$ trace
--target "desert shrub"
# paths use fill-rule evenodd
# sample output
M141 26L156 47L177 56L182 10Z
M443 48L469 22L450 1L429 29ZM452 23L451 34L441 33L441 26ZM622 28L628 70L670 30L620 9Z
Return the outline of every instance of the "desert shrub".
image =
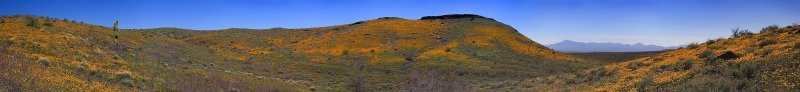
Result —
M708 40L704 43L709 45L713 44L717 41L719 40L716 39L710 39Z
M0 41L0 51L4 51L6 47L11 46L9 45L13 44L13 41L9 40L4 40Z
M49 60L45 58L39 58L37 61L41 63L43 64L41 65L48 66L49 67L51 63L50 60Z
M760 33L764 33L770 31L779 29L778 25L773 25L763 28L762 29L761 31L760 29Z
M738 84L734 83L736 81L726 78L722 78L706 76L701 77L689 79L687 82L682 83L678 85L676 91L679 92L729 92L733 91L735 87L733 86L738 86Z
M768 39L769 40L764 40L759 43L758 45L761 47L768 46L774 44L778 43L777 42L776 40L772 40Z
M749 79L754 77L756 72L757 67L756 63L744 62L745 63L736 64L736 66L732 69L728 69L732 76L736 78L743 79Z
M716 56L714 55L713 50L706 50L697 55L698 57L699 58L707 62L708 63L714 63L715 60L716 62Z
M677 71L684 70L688 70L692 68L693 66L692 62L694 61L690 60L683 60L685 61L680 61L673 64L672 66L673 70Z
M639 82L635 84L636 89L639 91L644 91L648 90L645 88L649 85L653 84L654 80L655 79L651 76L647 76L649 77L645 77L640 80L642 81L639 81Z
M115 78L120 79L132 79L131 72L125 71L119 71L121 72L117 72L114 74Z
M46 22L42 24L45 26L52 27L53 25L54 24L50 22Z
M794 46L792 46L796 49L800 49L800 42L794 43ZM1 49L1 48L0 47L0 49Z
M128 87L133 87L133 79L131 75L131 72L127 71L119 71L121 72L117 72L114 74L115 80L115 81L119 82L122 85Z
M732 36L735 37L746 36L750 36L754 34L755 33L753 33L750 31L746 29L734 28L732 29L731 30L732 34L733 32Z
M412 69L414 70L409 71L407 78L402 80L400 84L400 89L412 92L428 92L432 91L434 92L447 91L451 91L462 92L469 91L469 85L464 81L460 80L457 78L453 78L449 75L443 74L439 71L425 70L418 70Z
M641 62L633 62L628 64L628 68L634 70L640 67L645 66L647 65Z
M691 43L687 45L687 48L690 49L694 49L699 47L699 44L697 43Z
M27 22L26 26L35 27L40 27L41 23L40 22L37 18L33 17L32 17L28 16L30 17L25 17L26 22Z

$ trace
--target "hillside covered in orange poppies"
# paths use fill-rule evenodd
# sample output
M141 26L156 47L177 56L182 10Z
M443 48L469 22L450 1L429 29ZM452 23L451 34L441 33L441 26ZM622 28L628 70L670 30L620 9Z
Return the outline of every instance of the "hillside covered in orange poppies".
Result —
M83 23L78 21L27 15L5 16L0 19L0 89L15 91L402 91L466 91L488 89L492 85L506 81L546 76L555 73L566 73L597 66L596 62L574 57L551 50L525 37L509 26L490 18L476 15L458 14L454 15L430 16L416 20L387 17L328 27L292 29L279 28L265 29L246 29L234 28L218 30L194 30L175 28L125 29L115 32L113 28ZM124 21L118 22L124 25Z
M710 91L737 92L741 91L748 92L757 91L776 92L796 91L800 90L800 50L800 25L794 24L789 26L781 27L776 25L765 27L756 34L747 30L734 29L730 31L734 34L728 38L711 39L703 43L691 44L687 47L633 60L610 64L599 67L582 70L577 72L556 74L544 77L537 77L497 84L495 90L520 91L654 91L705 92Z
M194 30L177 28L119 29L83 23L79 21L28 15L0 16L0 91L102 91L106 92L131 91L251 91L306 92L355 91L359 92L386 91L453 91L457 92L486 91L687 91L793 91L800 90L800 38L800 25L781 26L768 26L756 33L745 30L734 29L732 37L709 40L703 43L695 43L679 49L653 52L564 54L545 47L520 34L516 29L488 17L469 14L453 14L437 16L428 16L417 19L386 17L327 27L290 29L285 28L255 29L233 28L217 30Z

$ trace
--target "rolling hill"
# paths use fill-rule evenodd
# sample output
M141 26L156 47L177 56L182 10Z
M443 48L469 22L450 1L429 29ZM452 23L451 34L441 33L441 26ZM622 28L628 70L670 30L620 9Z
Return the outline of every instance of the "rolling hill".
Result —
M4 16L0 20L0 88L12 91L438 91L459 91L482 90L492 85L506 81L545 76L555 73L573 72L594 66L596 62L581 59L551 50L523 36L510 26L482 16L466 14L429 16L416 20L388 17L357 22L350 24L313 28L287 29L283 28L261 29L248 29L234 28L218 30L194 30L175 28L133 29L123 29L118 33L112 28L78 22L71 20L26 15Z
M685 48L670 51L655 55L619 63L612 64L571 73L565 73L542 77L538 77L515 81L511 81L495 85L496 90L533 91L677 91L684 92L707 91L721 91L725 92L738 91L765 91L769 92L776 91L800 91L800 69L797 68L800 64L800 24L786 27L770 26L763 29L757 34L744 30L734 30L732 38L722 38L699 44L692 44Z

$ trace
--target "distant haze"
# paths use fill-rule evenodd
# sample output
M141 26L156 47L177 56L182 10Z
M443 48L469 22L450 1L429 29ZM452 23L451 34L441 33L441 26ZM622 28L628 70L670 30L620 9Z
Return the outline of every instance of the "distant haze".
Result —
M557 51L568 53L572 53L595 52L630 52L653 51L659 51L669 49L673 49L680 48L677 46L672 47L668 47L653 45L646 45L641 43L633 44L610 43L585 42L579 42L568 40L566 40L561 42L553 44L547 45L546 46Z

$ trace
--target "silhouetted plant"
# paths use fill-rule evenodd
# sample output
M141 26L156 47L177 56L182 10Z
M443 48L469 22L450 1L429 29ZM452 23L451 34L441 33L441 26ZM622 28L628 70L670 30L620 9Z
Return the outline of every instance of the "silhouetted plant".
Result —
M698 43L691 43L689 44L688 44L686 48L689 49L694 49L700 46L699 45Z
M770 26L763 28L762 29L761 31L760 29L760 33L764 33L770 31L779 29L778 25L770 25Z
M748 36L755 34L750 31L746 29L734 28L732 29L731 30L732 34L733 32L733 37Z
M114 34L115 42L117 42L117 41L119 37L119 36L118 21L115 20L113 28L114 30Z

